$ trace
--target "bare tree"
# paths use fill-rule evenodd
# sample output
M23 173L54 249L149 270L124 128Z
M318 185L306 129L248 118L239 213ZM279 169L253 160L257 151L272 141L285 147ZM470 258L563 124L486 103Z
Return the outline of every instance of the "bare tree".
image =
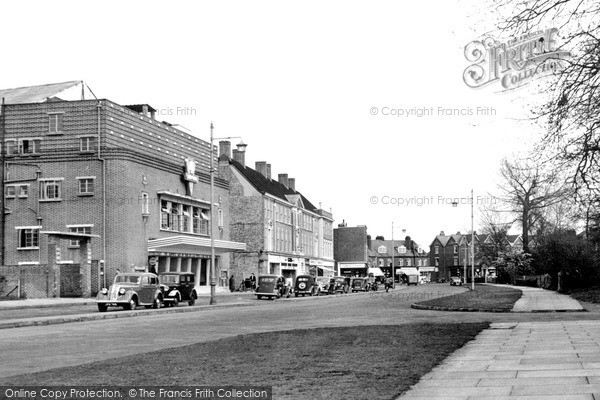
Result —
M514 222L519 222L522 228L523 251L529 252L529 234L540 220L546 209L561 201L566 196L568 187L555 171L546 171L538 164L519 160L511 161L505 158L501 162L500 172L503 182L498 186L501 192L500 201L506 206L506 210L514 216Z
M491 3L500 10L502 20L498 26L502 31L513 36L538 30L555 27L559 29L561 38L558 50L570 51L571 57L562 61L565 67L555 72L553 81L542 87L542 91L548 94L547 102L534 110L535 117L546 125L545 133L540 145L540 150L544 152L556 167L563 169L569 168L576 193L581 199L583 189L588 198L596 199L600 198L600 110L600 2L596 0L496 0Z

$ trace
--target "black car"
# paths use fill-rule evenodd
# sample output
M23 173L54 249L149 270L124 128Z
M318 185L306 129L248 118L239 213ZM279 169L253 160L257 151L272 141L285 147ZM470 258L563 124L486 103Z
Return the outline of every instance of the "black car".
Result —
M164 272L159 274L159 280L163 294L163 301L166 306L177 306L182 301L187 301L190 306L194 305L197 298L197 293L195 287L195 274L190 272Z
M319 296L321 292L321 289L314 276L308 275L300 275L296 277L295 284L293 289L295 297L298 297L298 295L302 295L303 297L308 294L310 296Z

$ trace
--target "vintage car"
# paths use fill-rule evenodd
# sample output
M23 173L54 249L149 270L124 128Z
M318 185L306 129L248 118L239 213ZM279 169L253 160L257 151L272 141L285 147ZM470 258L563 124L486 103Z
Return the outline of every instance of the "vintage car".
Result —
M158 276L152 273L142 272L132 272L130 273L118 273L109 289L104 288L97 294L97 304L99 312L105 312L109 306L121 306L127 310L134 310L138 305L142 305L148 308L160 308L163 303L163 294L160 288L159 280Z
M317 278L317 284L319 285L321 294L335 294L334 287L334 283L330 278L326 277L321 277Z
M310 275L300 275L296 277L294 288L294 293L295 297L308 295L311 296L320 296L321 290L314 276Z
M357 277L359 278L353 278L352 282L352 286L351 288L352 292L363 291L365 292L370 290L371 289L370 284L367 278Z
M350 278L341 276L335 276L330 279L330 280L333 287L333 289L332 287L334 293L348 293L350 289Z
M181 301L187 301L190 306L193 306L198 296L195 287L195 274L190 272L163 272L159 274L159 280L163 294L163 299L165 306L172 306L176 307Z
M455 276L451 277L450 278L450 285L453 286L462 286L462 281L459 277Z
M273 299L283 297L290 297L291 291L290 286L286 285L285 278L279 275L262 275L258 277L257 286L255 294L259 300L265 297L269 299Z

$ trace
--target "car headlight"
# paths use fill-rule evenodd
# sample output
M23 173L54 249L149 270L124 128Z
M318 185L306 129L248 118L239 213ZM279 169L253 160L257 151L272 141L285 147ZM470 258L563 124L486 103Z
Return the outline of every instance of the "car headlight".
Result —
M124 288L120 288L118 293L120 294L118 295L124 295L125 293L126 292Z
M108 289L106 288L102 288L101 293L104 295L108 294Z

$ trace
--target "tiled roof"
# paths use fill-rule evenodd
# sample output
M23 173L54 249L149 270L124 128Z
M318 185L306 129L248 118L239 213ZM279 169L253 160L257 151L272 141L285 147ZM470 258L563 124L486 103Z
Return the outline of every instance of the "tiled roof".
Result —
M371 241L371 248L375 255L379 257L383 256L388 257L392 256L392 240L378 240L376 239ZM417 250L414 252L408 248L407 247L406 253L398 253L398 250L394 251L394 257L407 257L420 256ZM402 246L406 246L406 240L393 240L393 247L396 248ZM378 247L385 245L387 252L382 254L378 252ZM415 243L418 250L419 245Z
M6 104L14 104L37 103L44 102L67 89L68 89L81 83L81 81L70 81L68 82L42 85L0 90L0 99L4 98Z
M229 159L230 164L234 166L257 190L263 194L267 193L285 201L289 201L286 195L299 195L304 205L304 208L315 213L318 209L299 192L290 188L275 180L267 178L259 172L253 169L243 165L232 159Z

